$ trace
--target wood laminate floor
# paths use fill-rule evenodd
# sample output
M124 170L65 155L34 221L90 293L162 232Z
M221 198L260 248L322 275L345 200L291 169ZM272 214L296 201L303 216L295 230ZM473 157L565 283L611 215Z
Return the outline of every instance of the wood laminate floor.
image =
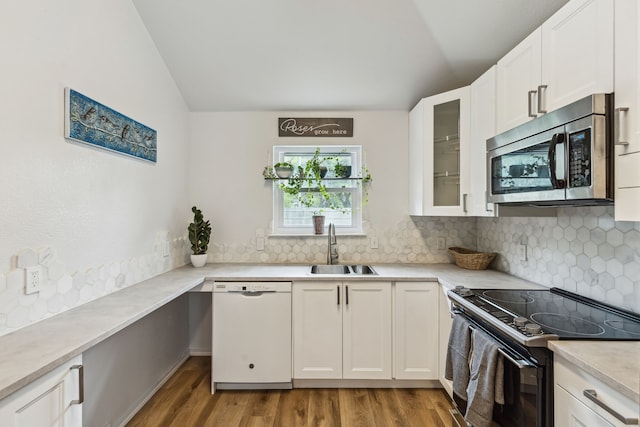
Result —
M215 395L210 395L210 357L191 357L163 386L127 425L136 427L147 426L174 426L178 427L209 426L234 427L238 426L309 427L313 426L342 427L448 426L452 424L448 411L451 406L450 400L442 389L306 389L251 391L217 391Z

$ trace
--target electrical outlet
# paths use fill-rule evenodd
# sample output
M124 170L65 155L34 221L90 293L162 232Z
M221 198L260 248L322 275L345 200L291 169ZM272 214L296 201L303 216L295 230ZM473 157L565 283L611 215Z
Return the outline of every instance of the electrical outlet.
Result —
M256 240L256 250L259 251L264 251L265 247L265 239L262 237L258 237Z
M527 261L527 245L525 244L521 244L519 245L518 246L518 254L520 261Z
M162 245L162 253L163 257L168 257L170 254L170 242L168 241L164 241Z
M378 240L377 236L372 236L370 239L370 248L373 249L378 249Z
M39 292L40 290L42 278L42 268L38 265L39 266L28 267L26 268L25 283L25 294L31 294Z
M446 244L446 239L443 237L438 237L436 241L436 249L439 250L445 250Z

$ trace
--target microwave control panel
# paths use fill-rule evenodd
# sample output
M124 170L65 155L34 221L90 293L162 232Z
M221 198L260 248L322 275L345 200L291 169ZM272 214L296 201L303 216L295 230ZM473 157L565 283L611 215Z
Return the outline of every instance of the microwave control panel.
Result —
M591 130L588 128L569 134L569 159L568 170L569 174L568 178L569 188L586 187L591 186Z

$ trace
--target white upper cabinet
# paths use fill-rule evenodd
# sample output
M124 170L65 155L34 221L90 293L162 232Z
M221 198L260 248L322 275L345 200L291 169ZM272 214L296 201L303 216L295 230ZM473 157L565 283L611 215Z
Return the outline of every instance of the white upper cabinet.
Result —
M594 93L611 93L614 89L614 0L571 0L542 25L542 80L538 95L538 102L542 111L552 111Z
M501 133L527 121L594 93L609 93L614 91L614 67L613 57L614 35L614 11L613 0L571 0L497 63L497 133Z
M479 78L470 85L470 130L469 165L470 189L467 202L468 214L472 216L495 216L493 204L486 202L487 184L486 140L496 135L496 66L493 66Z
M498 61L496 71L497 75L496 124L496 133L504 132L537 116L537 88L541 80L541 29L538 28L511 51Z
M409 120L409 184L410 202L409 211L410 215L462 216L467 215L467 199L469 191L469 172L468 165L469 159L470 91L469 86L422 99L411 112Z
M637 0L616 0L615 8L615 123L615 172L615 220L620 221L640 221L640 57L640 6Z

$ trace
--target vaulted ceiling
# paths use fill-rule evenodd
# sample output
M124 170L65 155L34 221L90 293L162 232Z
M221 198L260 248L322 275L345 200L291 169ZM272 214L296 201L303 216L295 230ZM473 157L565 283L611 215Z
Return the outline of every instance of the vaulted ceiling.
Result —
M196 0L132 0L190 109L194 111L329 110L363 110L410 109L423 97L469 84L564 4L566 0Z

